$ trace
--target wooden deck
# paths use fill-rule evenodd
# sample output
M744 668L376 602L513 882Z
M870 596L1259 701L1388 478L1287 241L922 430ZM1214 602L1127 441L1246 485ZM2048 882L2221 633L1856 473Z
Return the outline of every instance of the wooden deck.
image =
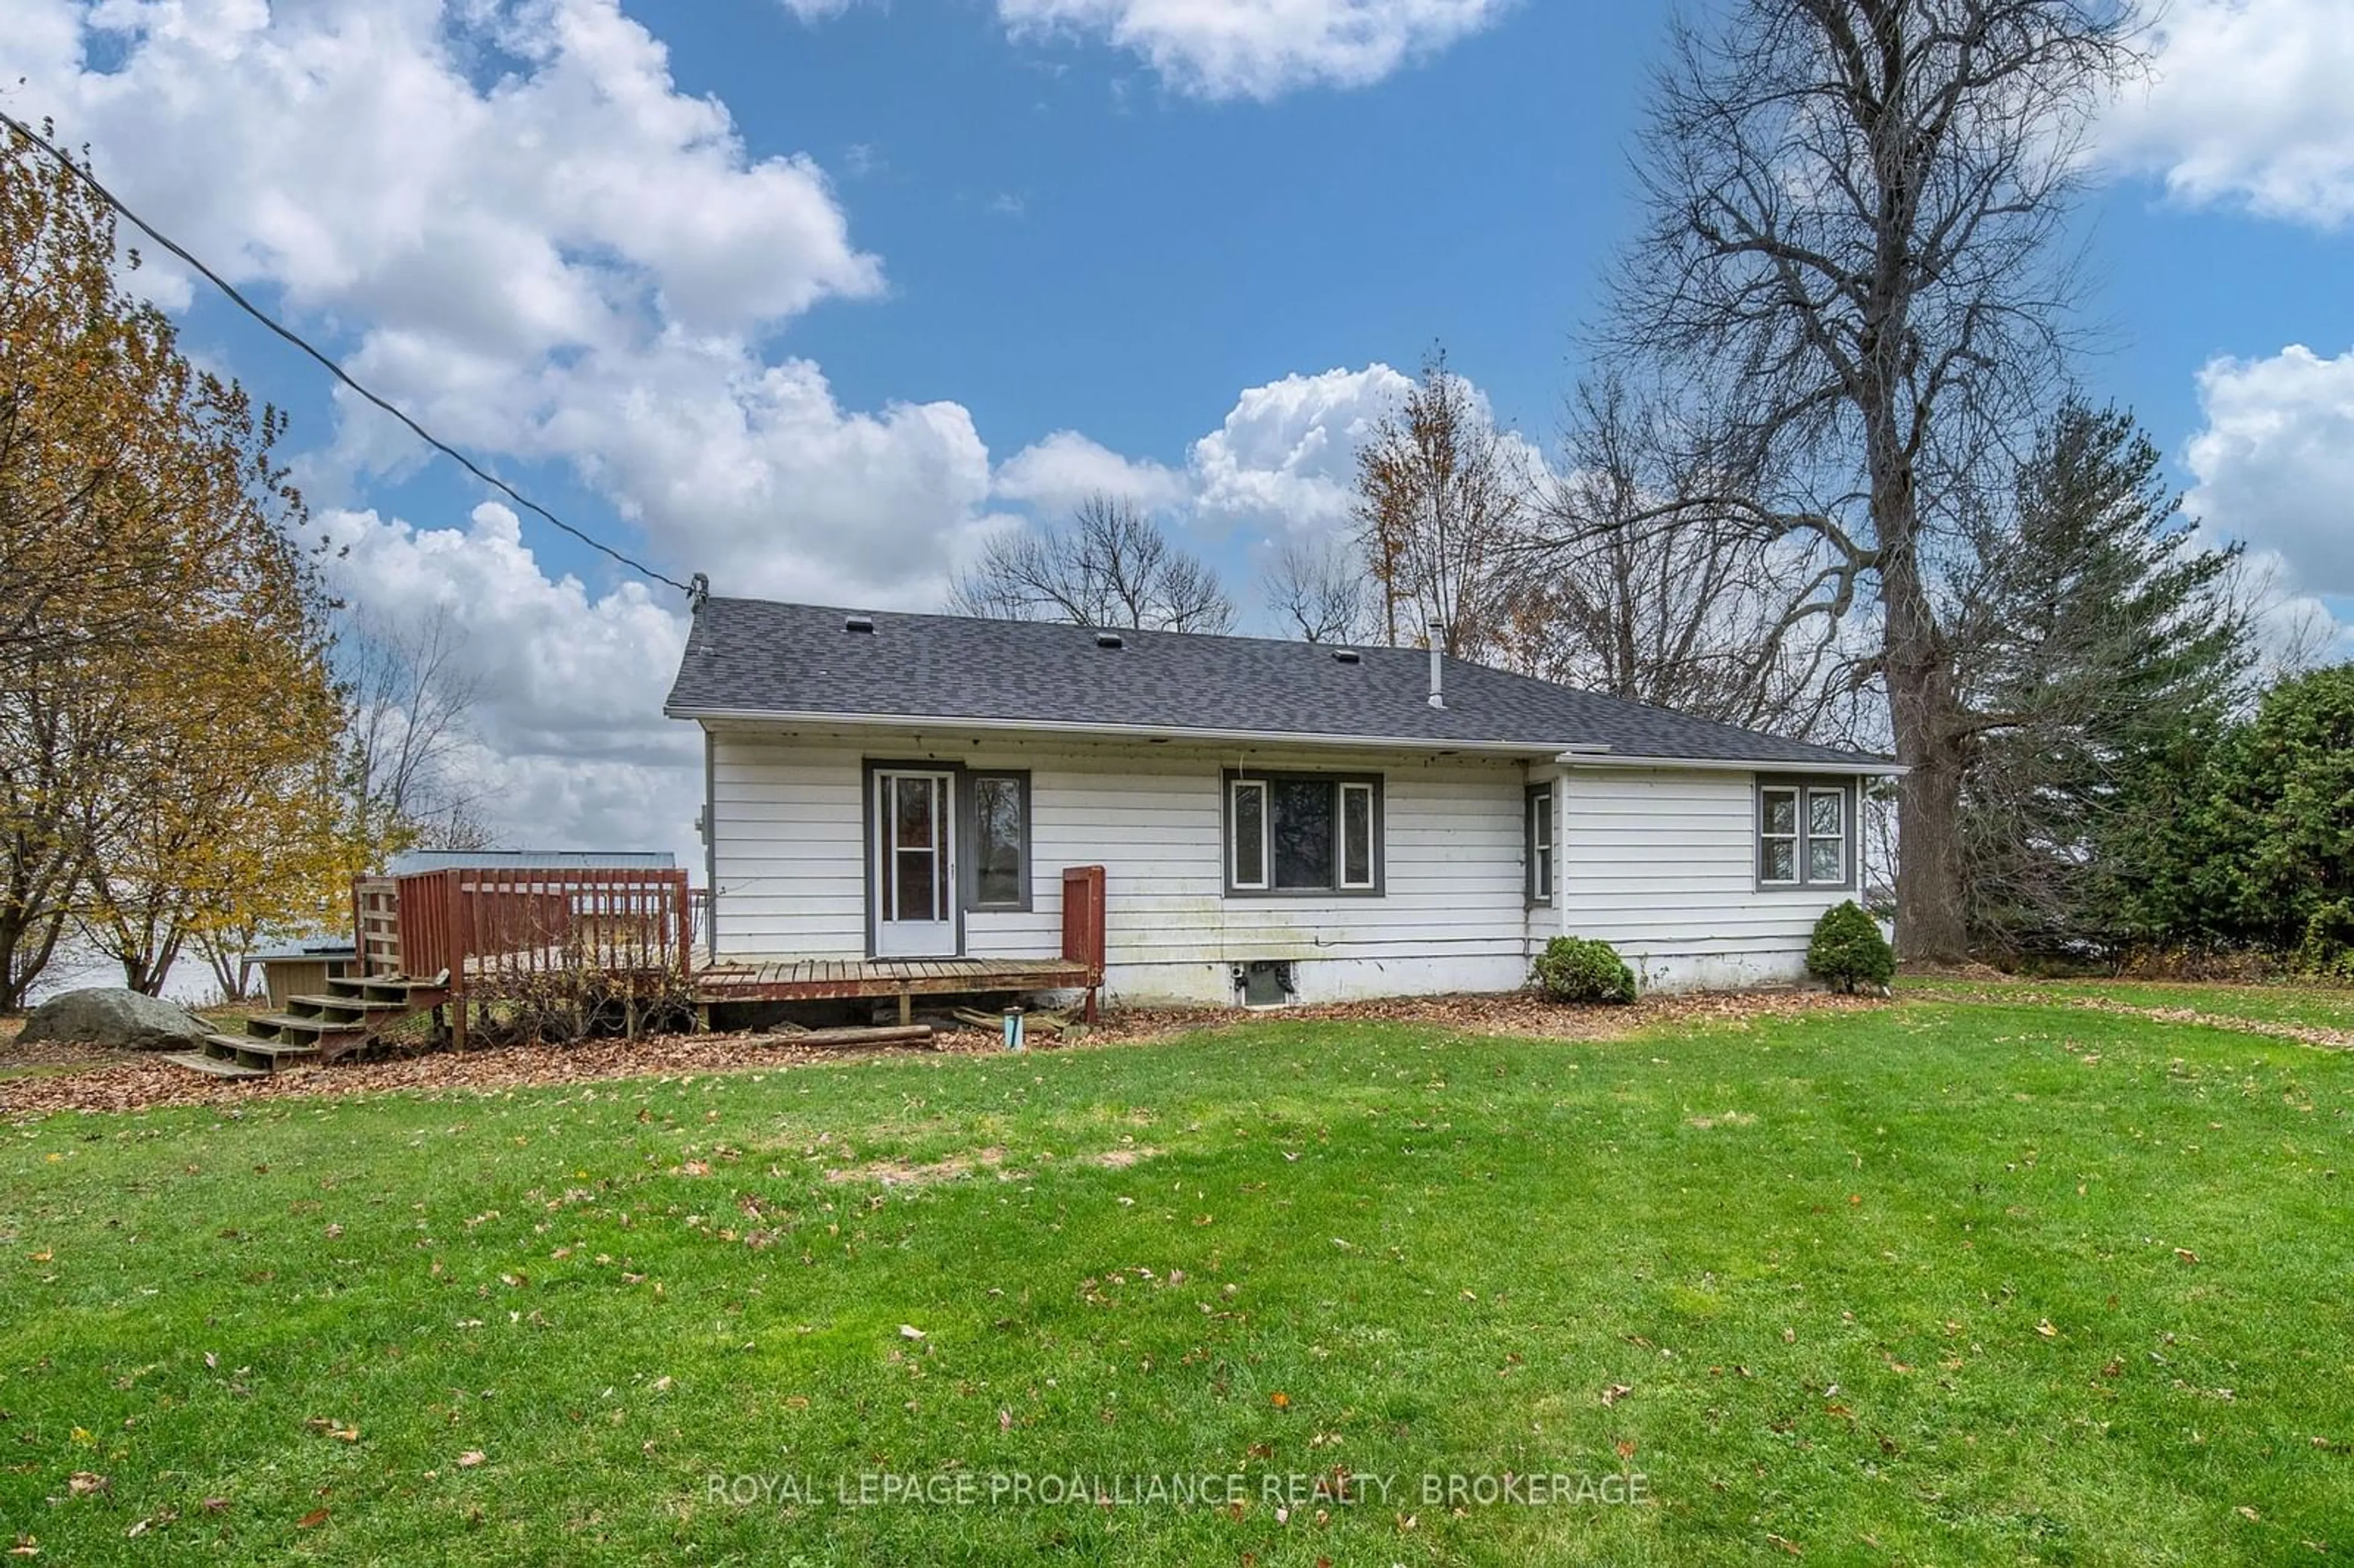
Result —
M855 960L786 956L739 956L714 959L698 953L692 980L698 1001L809 1001L1090 989L1101 981L1087 965L1063 959L926 959Z

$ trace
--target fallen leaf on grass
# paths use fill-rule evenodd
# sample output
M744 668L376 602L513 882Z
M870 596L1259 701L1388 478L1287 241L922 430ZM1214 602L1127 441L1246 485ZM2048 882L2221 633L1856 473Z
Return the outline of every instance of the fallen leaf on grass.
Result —
M330 1510L322 1508L306 1514L296 1521L296 1528L302 1530L314 1529L327 1521Z
M38 1263L47 1263L53 1260L53 1250L44 1250L27 1255L27 1260Z
M2174 1249L2174 1255L2179 1260L2187 1265L2197 1265L2200 1261L2198 1255L2190 1249L2178 1247Z
M1797 1543L1780 1535L1769 1532L1766 1538L1767 1542L1793 1557L1803 1555L1803 1548Z
M2233 1510L2240 1516L2252 1522L2258 1521L2259 1518L2257 1511L2252 1506L2243 1505Z
M1621 1399L1634 1392L1630 1386L1622 1384L1614 1384L1605 1388L1600 1396L1600 1403L1605 1408L1612 1407Z
M901 1337L910 1340L922 1340L928 1338L927 1332L912 1325L901 1324L898 1330Z
M69 1494L75 1496L85 1496L102 1491L108 1489L111 1483L108 1477L88 1471L76 1471L69 1477Z
M2047 1319L2040 1320L2034 1331L2040 1336L2049 1339L2057 1337L2059 1330Z
M303 1423L307 1429L346 1443L355 1443L361 1435L357 1427L334 1419L323 1418L309 1418Z
M1277 1392L1271 1394L1271 1404L1278 1410L1289 1408L1291 1402L1288 1393L1281 1392Z
M461 1454L456 1460L457 1467L467 1468L478 1467L485 1462L486 1455L481 1450L470 1450Z

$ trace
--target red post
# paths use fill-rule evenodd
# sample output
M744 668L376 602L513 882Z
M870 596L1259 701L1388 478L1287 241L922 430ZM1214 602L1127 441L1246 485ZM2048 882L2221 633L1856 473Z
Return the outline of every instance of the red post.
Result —
M1106 870L1100 865L1065 868L1063 874L1063 957L1066 962L1083 966L1089 976L1085 1017L1091 1025L1097 1020L1098 993L1103 979L1107 951Z

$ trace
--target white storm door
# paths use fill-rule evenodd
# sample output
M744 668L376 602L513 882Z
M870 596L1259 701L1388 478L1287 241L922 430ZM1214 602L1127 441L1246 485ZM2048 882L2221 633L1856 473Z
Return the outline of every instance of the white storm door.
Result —
M955 903L953 774L878 769L875 775L876 863L873 865L876 958L954 957L959 948Z

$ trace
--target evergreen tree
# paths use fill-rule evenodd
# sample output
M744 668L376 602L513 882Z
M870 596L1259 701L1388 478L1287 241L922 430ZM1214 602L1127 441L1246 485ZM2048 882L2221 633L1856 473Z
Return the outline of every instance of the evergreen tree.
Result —
M1967 909L1974 946L2016 955L2105 953L2158 934L2180 851L2168 827L2245 682L2250 662L2246 623L2227 590L2238 548L2202 549L2163 481L2159 452L2126 410L2064 403L2020 467L2006 514L1975 532L1963 572L1959 673L1976 741L1967 765L1964 801Z

